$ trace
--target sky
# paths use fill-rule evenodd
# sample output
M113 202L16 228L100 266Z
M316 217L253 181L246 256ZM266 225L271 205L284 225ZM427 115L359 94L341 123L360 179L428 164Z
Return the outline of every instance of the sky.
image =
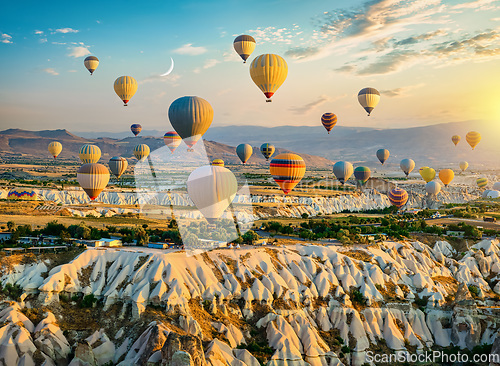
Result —
M124 131L133 123L140 123L146 130L171 130L167 115L168 107L175 99L187 95L196 95L210 102L214 110L213 126L240 125L277 126L286 125L319 125L322 113L331 112L338 116L338 125L389 128L400 128L469 120L482 120L497 124L500 117L500 89L498 85L498 69L500 53L500 0L379 0L363 1L353 0L319 1L315 0L193 1L132 1L89 3L62 1L40 2L4 2L0 16L0 127L38 130L65 128L71 131ZM288 77L269 104L249 76L249 62L245 65L233 49L233 40L239 34L250 34L256 39L257 45L249 60L263 53L276 53L288 62ZM140 85L126 109L112 88L114 80L121 75L133 76ZM364 87L375 87L381 92L381 101L369 118L357 101L357 92ZM88 55L98 56L100 64L92 77L84 67L83 61ZM169 76L159 76L170 68L172 57L176 66Z

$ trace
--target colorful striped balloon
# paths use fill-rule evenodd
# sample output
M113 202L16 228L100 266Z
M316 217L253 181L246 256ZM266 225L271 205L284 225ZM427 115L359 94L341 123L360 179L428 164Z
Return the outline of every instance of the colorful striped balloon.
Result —
M101 151L99 147L95 145L89 144L87 144L82 146L79 152L79 157L84 164L94 163L98 162L101 156Z
M81 166L77 173L77 179L79 183L82 188L87 194L92 201L100 194L107 185L109 181L110 175L108 169L104 165L95 163L89 163Z
M10 199L33 200L38 200L39 198L36 192L28 188L12 188L8 193L7 198Z
M173 131L170 131L164 134L164 143L170 150L173 154L177 147L181 144L182 140L182 139L177 132Z
M85 58L84 62L84 66L87 68L91 75L93 75L94 70L95 71L99 64L99 61L97 57L93 56L89 56Z
M481 140L481 135L479 132L473 131L471 131L466 134L466 140L468 143L472 148L473 151L474 149Z
M359 185L362 186L367 182L370 177L371 174L371 170L367 167L362 166L360 167L356 167L354 170L354 175Z
M358 100L362 107L367 111L369 117L374 108L376 107L380 100L380 95L379 91L374 88L368 87L363 89L358 93Z
M224 167L224 165L225 165L223 160L221 159L214 159L211 164L213 166L217 166Z
M132 124L130 128L133 134L136 136L142 131L142 126L139 124Z
M337 117L335 114L331 113L324 113L321 118L321 121L323 125L329 134L333 127L336 125L337 121Z
M266 159L268 161L270 156L271 157L274 153L275 151L275 147L272 145L268 143L265 143L261 145L260 150L262 154Z
M476 181L477 184L479 188L483 188L487 186L488 182L488 179L486 178L478 178Z
M306 166L304 160L299 155L291 153L283 153L285 154L280 154L270 161L270 172L273 178L281 188L285 194L288 194L300 181L304 175L306 170Z
M245 64L247 62L246 61L250 55L254 50L256 46L256 42L254 38L252 36L248 35L239 35L241 36L237 36L233 42L233 46L235 50L243 60Z
M379 160L381 163L383 165L385 161L389 158L390 154L389 150L385 149L379 149L378 151L377 149L376 155Z
M123 173L124 173L128 166L128 163L126 159L122 157L118 156L119 157L113 157L109 160L108 164L112 173L118 178L120 178Z
M135 146L133 151L134 155L138 160L142 160L146 158L149 154L150 153L150 149L148 145L144 144L140 144L136 146Z
M395 188L388 193L388 197L392 205L396 206L399 209L407 203L408 199L408 193L404 190L400 188Z

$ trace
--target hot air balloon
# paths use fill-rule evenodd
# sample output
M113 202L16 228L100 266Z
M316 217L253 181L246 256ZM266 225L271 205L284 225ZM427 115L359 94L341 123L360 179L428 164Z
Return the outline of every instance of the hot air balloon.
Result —
M119 98L124 102L124 106L128 106L126 105L136 92L138 87L136 80L130 76L121 76L115 80L114 85L114 89Z
M266 159L267 162L271 156L274 154L275 150L275 147L272 145L268 143L265 143L261 145L260 150L262 154Z
M148 145L144 144L140 144L136 146L135 146L133 151L134 155L138 160L142 160L148 156L150 152L150 149Z
M35 191L29 188L15 187L10 190L7 195L8 200L9 199L24 200L39 200L40 197L39 197Z
M170 131L164 134L164 141L165 145L169 148L172 153L174 153L175 149L181 144L182 140L182 139L178 134L178 133L174 131Z
M451 139L455 146L460 142L461 138L459 135L453 135Z
M487 186L488 182L488 179L486 178L478 178L476 181L477 184L479 188L483 188Z
M81 166L77 173L77 179L80 185L87 194L92 201L98 196L107 185L109 181L110 175L108 169L104 165L96 163L89 163Z
M175 130L184 141L191 151L194 145L208 129L212 122L214 113L210 103L202 98L194 96L186 96L177 99L171 104L168 111L168 115L170 122Z
M371 173L370 169L367 167L356 167L354 170L354 175L356 180L360 186L362 186L367 182L370 177Z
M244 64L246 61L251 54L254 50L256 46L256 42L254 38L252 36L246 35L241 35L237 37L236 37L233 43L233 46L235 50L243 60Z
M113 157L109 160L108 164L111 171L115 176L119 179L121 176L126 170L128 166L128 163L126 159L122 157L118 156L117 157Z
M399 209L407 203L408 199L408 193L404 190L400 188L395 188L388 193L388 197L392 205L396 206Z
M334 164L333 168L333 172L335 176L340 182L343 186L345 183L350 177L353 173L353 167L351 163L343 161L339 161Z
M130 128L133 134L136 136L142 131L142 126L139 124L132 124Z
M500 182L495 182L493 185L492 190L500 191Z
M84 66L87 68L91 75L93 74L93 73L97 68L99 64L99 61L97 57L93 56L89 56L85 58L84 62Z
M209 223L213 224L216 219L218 219L232 202L237 192L238 186L237 181L233 173L226 168L218 166L202 166L193 171L189 176L187 182L187 190L189 196L198 209Z
M427 183L431 181L435 178L436 174L435 170L433 168L427 167L423 167L419 169L419 172L421 176L424 180Z
M427 194L429 194L431 196L435 196L439 193L441 189L441 184L440 186L439 182L433 181L429 181L431 182L426 183L425 187Z
M286 61L280 56L273 54L264 54L256 57L250 64L250 76L254 82L265 95L267 97L266 102L271 102L271 98L278 89L283 83L287 77L288 69Z
M101 156L101 151L99 147L95 145L87 144L82 146L79 152L79 157L84 164L93 163L97 163L99 160Z
M224 165L225 165L223 160L221 159L214 159L211 164L213 166L217 166L224 167Z
M466 134L466 140L468 143L472 148L473 151L474 149L480 141L481 139L481 135L480 133L475 131L471 131Z
M409 174L415 167L415 162L411 159L403 159L400 163L400 167L403 171L405 174L407 178Z
M453 170L449 169L441 169L439 173L439 177L443 184L444 184L446 188L450 182L453 180L454 176L454 174Z
M321 121L323 125L329 134L333 127L336 125L337 121L337 117L335 114L331 113L324 113L321 118Z
M488 198L496 199L500 198L500 192L496 190L492 190L488 192L487 197Z
M271 160L270 167L270 172L273 178L281 188L285 194L288 194L300 181L304 175L306 170L306 166L304 160L299 155L291 153L283 153L285 154L280 154Z
M48 148L49 153L56 159L59 154L61 153L62 149L63 148L61 143L56 141L52 141L54 142L49 143Z
M380 93L374 88L369 87L362 89L358 94L358 100L362 107L367 111L369 117L374 108L376 107L380 100Z
M382 166L388 158L389 158L390 154L389 150L385 149L379 149L378 151L377 149L376 155L379 160L381 162Z
M466 169L467 169L469 164L467 164L469 163L465 161L461 161L459 164L459 166L463 173Z
M241 144L237 146L236 151L238 156L244 165L246 163L251 156L253 152L251 145L247 144Z

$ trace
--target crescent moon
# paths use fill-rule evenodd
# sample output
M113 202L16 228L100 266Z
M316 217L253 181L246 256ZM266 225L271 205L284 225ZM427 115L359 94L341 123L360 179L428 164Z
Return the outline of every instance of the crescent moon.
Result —
M163 74L159 75L162 76L166 76L170 74L173 70L174 66L174 62L172 58L171 59L171 65L167 72Z

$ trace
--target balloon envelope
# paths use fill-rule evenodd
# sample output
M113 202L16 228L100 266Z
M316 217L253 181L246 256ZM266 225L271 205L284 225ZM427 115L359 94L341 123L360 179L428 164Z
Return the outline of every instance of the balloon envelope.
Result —
M480 133L475 131L471 131L466 134L466 140L468 143L472 148L474 151L474 149L480 141L481 139L481 135Z
M467 169L469 165L468 162L464 161L461 161L459 164L459 166L463 173L466 169Z
M285 154L280 154L273 158L270 164L270 172L273 178L281 188L285 194L288 194L300 181L304 175L306 170L306 166L304 160L299 155L291 153L283 153Z
M476 181L477 184L479 188L483 188L487 186L488 182L488 179L486 178L478 178Z
M452 142L453 142L455 146L460 142L461 138L459 135L456 135L452 136Z
M351 163L343 161L339 161L334 164L333 168L333 172L335 176L343 186L353 173L353 167Z
M329 135L329 133L336 124L337 122L337 117L335 114L331 113L326 113L322 115L321 120L322 123L325 128L328 132Z
M7 195L8 200L9 199L28 200L39 200L40 197L39 197L35 191L29 188L19 187L15 187L10 190Z
M409 174L415 167L415 162L411 159L403 159L400 163L400 167L403 171L405 174L407 178Z
M137 91L138 87L136 80L130 76L121 76L115 80L114 87L115 92L124 103L125 107L129 101Z
M256 46L256 42L254 38L252 36L246 35L241 35L237 37L236 37L234 41L233 42L233 46L235 50L245 63L248 58L254 50Z
M419 169L419 172L424 181L428 183L434 179L436 175L436 173L434 169L429 167L423 167Z
M248 144L241 144L237 146L236 151L238 156L244 165L246 163L253 153L253 148Z
M354 170L354 175L359 185L362 186L367 182L370 177L371 173L371 170L367 167L362 167L356 167Z
M224 161L221 159L214 159L211 164L213 166L219 166L224 167Z
M62 152L62 148L63 148L61 143L56 141L52 141L54 142L49 143L48 148L49 153L54 157L54 159Z
M142 126L139 124L132 124L130 128L133 134L136 136L142 131Z
M358 93L358 100L362 107L367 111L369 117L375 107L376 107L380 100L380 95L379 91L374 88L368 87L363 89Z
M175 130L188 146L191 149L201 137L209 128L213 120L214 112L209 102L202 98L195 96L185 96L175 100L170 106L168 111L168 115L170 122Z
M256 57L250 64L250 75L252 79L257 86L264 94L268 98L266 101L270 102L271 98L286 79L288 71L288 67L286 61L278 55L272 54L264 54Z
M79 157L84 164L93 163L97 163L99 160L101 156L101 151L99 147L95 145L87 144L82 146L79 152Z
M495 182L493 185L492 189L495 190L500 191L500 182Z
M220 217L232 202L237 192L238 186L236 179L233 173L226 168L219 166L202 166L193 171L189 176L187 182L187 190L189 196L198 209L210 223Z
M179 136L177 132L173 131L170 131L164 134L164 142L165 144L170 150L173 154L176 149L181 143L183 139Z
M382 164L383 165L385 161L389 158L390 154L389 150L385 149L379 149L378 151L377 149L376 155L379 160Z
M140 144L136 146L135 146L133 151L134 155L138 160L142 160L146 158L149 154L150 153L150 149L148 145L144 144Z
M496 190L490 190L487 195L487 198L497 199L500 198L500 191Z
M266 159L267 160L273 155L275 151L275 147L272 145L268 143L265 143L261 145L260 150L262 154Z
M441 188L441 186L439 182L433 181L429 181L431 182L426 183L425 187L427 194L431 195L429 196L434 196L438 194L440 192Z
M87 194L92 201L98 196L107 185L110 177L108 169L104 165L96 163L88 163L90 164L85 164L80 167L77 173L77 179L80 185Z
M396 206L396 207L400 208L406 204L408 200L408 193L404 190L400 188L395 188L388 193L388 197L392 205Z
M128 166L128 163L126 159L122 157L118 156L117 157L113 157L109 160L108 164L111 171L117 178L120 178L123 173L124 173Z
M99 64L99 61L97 57L93 56L89 56L85 58L84 62L84 66L87 68L91 75L92 75L94 71L95 71Z

